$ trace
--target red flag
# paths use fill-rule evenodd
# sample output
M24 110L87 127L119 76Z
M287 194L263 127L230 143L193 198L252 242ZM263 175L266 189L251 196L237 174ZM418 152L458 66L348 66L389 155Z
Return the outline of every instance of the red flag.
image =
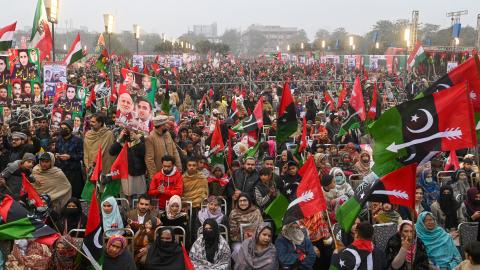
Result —
M352 94L349 101L350 106L353 108L358 115L361 121L365 121L366 117L366 115L364 101L362 89L360 81L360 78L357 76L354 83L354 88L352 92Z
M24 173L21 173L22 177L22 181L23 191L26 193L29 200L34 201L34 205L37 207L40 207L44 205L43 201L42 200L36 190L31 184L26 177Z
M348 93L347 87L345 81L343 81L343 86L338 98L337 109L341 108L341 107L343 104L347 95L347 91Z
M368 119L374 120L376 119L378 114L377 109L377 85L375 81L374 85L372 97L372 101L371 101L369 110L367 116Z
M327 104L330 108L330 111L334 110L334 101L330 94L327 90L324 90L324 99Z
M98 149L95 164L95 166L91 176L90 177L90 181L95 182L100 179L100 175L102 172L102 149L100 144L98 147Z
M401 205L414 209L415 205L416 174L417 165L413 163L398 169L385 175L374 185L372 194L368 198L369 201L373 201L388 202L392 204Z
M124 179L128 179L128 143L125 142L122 148L122 149L116 159L111 166L111 171L112 179L115 180Z
M307 132L306 123L306 117L303 117L302 133L301 136L301 143L299 147L299 151L300 153L302 152L306 149L307 145L307 141L306 136Z
M326 210L326 203L320 183L317 168L316 168L313 156L310 156L302 167L298 172L301 177L301 180L296 191L296 199L289 204L283 220L283 224L288 224L293 222L313 215L322 211Z
M155 63L154 62L151 66L154 71L156 75L158 75L160 71L160 67L159 64Z
M198 106L198 111L202 111L201 110L205 103L206 99L206 95L204 94Z
M224 147L225 147L224 144L220 127L220 124L218 120L217 121L215 127L215 128L212 135L210 149L211 149L216 153L223 151Z
M145 75L149 75L149 70L147 65L145 64L143 71L143 72Z
M209 96L211 99L214 95L214 93L213 88L210 88L209 91Z
M451 150L450 153L446 163L444 167L444 169L445 171L450 170L453 165L455 171L459 169L460 169L460 167L457 155L455 150Z
M93 102L97 101L96 100L96 96L95 89L96 88L91 89L88 100L86 104L86 107L89 108L92 106Z
M97 193L96 189L93 190L91 201L90 208L88 212L87 224L86 225L82 250L86 253L89 260L94 265L95 269L102 269L98 262L101 258L103 253L103 231L101 219L100 215L100 211L97 199Z
M195 268L192 263L190 258L183 244L181 245L184 257L184 262L186 270L195 270Z

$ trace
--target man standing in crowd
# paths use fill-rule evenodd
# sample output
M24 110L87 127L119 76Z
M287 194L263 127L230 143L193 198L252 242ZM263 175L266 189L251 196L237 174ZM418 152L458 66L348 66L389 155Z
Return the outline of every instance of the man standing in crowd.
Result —
M150 178L153 178L157 172L159 172L162 168L162 160L164 156L169 155L173 158L173 165L177 168L182 168L180 157L176 145L168 131L167 122L168 124L168 117L164 115L160 115L153 118L153 123L155 128L145 140L145 161L147 168L148 173Z
M172 156L166 155L162 157L162 165L160 171L153 176L149 189L148 193L150 196L154 196L158 198L158 205L160 209L165 209L166 202L174 195L182 196L183 192L183 182L182 175L175 165L175 160Z
M11 135L12 138L11 143L11 150L9 160L9 162L14 162L14 161L22 159L25 153L33 153L31 154L37 153L32 151L31 147L27 144L26 143L28 138L26 134L22 132L17 131L13 131Z
M109 172L114 159L108 152L115 139L112 131L108 129L105 125L106 120L106 116L102 113L98 113L91 117L90 124L92 129L87 132L85 136L83 147L84 151L84 162L86 169L87 174L93 167L100 146L101 147L102 155L102 173L106 174Z
M20 192L22 188L22 174L24 174L31 183L35 180L31 175L31 171L35 164L35 156L30 153L25 153L21 160L17 160L13 162L8 164L6 168L0 173L0 194L8 194L12 196L17 201L20 197Z
M227 187L226 191L228 198L232 200L232 202L236 201L239 197L241 193L247 193L253 200L254 196L254 188L259 179L259 174L255 168L256 164L256 160L252 157L248 157L245 161L245 163L242 169L236 170L233 174L232 179L229 183Z
M61 124L60 136L57 137L56 148L56 166L61 169L69 181L72 187L72 196L76 198L80 198L84 184L83 174L81 173L81 163L83 156L83 139L72 134L73 128L73 123L70 119Z

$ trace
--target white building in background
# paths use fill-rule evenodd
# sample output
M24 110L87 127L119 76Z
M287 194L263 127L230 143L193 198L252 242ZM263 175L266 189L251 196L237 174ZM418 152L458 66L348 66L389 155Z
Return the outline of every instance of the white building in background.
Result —
M217 23L215 22L209 25L193 25L193 29L191 32L196 35L201 35L205 37L211 42L218 42L218 36L217 27Z
M276 52L278 47L280 51L286 52L290 41L298 35L299 31L296 27L283 27L276 25L265 25L253 24L247 28L247 30L242 33L243 52L248 53L249 49L252 45L253 39L252 33L261 33L264 37L266 41L262 51L264 53L269 53Z

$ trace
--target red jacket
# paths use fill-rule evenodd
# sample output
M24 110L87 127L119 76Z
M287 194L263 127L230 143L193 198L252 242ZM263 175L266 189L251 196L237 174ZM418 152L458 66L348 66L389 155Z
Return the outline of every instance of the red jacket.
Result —
M158 205L160 209L165 209L166 201L169 200L171 196L176 195L182 196L183 190L183 180L181 172L180 173L175 166L173 170L169 175L165 175L162 170L161 170L155 174L151 181L148 193L151 196L155 196L159 199ZM164 185L164 193L160 193L158 189L160 185Z

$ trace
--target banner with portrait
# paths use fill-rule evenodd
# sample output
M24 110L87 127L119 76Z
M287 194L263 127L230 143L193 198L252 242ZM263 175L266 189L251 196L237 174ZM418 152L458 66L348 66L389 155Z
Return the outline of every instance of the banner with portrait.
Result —
M144 59L143 55L133 55L132 58L132 66L134 67L138 67L139 70L143 70L144 66Z
M10 68L13 68L11 75L11 80L15 79L23 81L41 81L40 67L39 58L39 52L37 48L31 49L11 49L8 51L9 55Z
M131 71L132 70L122 69L122 81L120 85L117 102L116 125L129 128L144 133L148 133L152 128L152 124L151 119L154 112L154 99L156 91L157 79L151 76Z
M57 83L67 83L67 69L66 65L62 64L52 63L47 63L43 66L44 80L44 98L48 99L50 102L57 93L57 88L56 90Z

